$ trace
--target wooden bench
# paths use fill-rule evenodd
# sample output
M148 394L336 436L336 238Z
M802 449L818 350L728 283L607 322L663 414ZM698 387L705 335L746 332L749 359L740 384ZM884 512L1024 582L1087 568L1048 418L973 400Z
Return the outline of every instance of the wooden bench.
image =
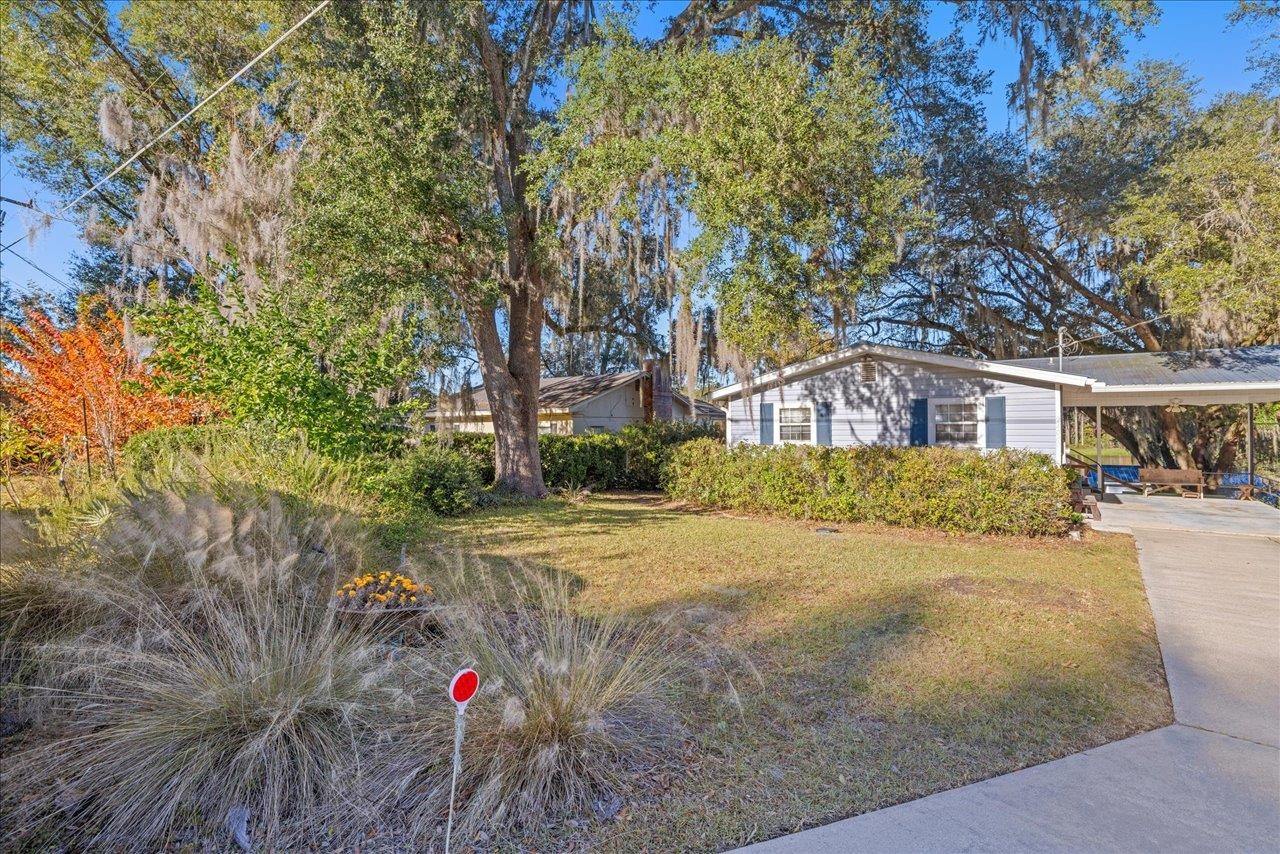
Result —
M1204 499L1205 479L1204 473L1198 470L1151 468L1140 468L1138 481L1143 485L1144 496L1167 490L1174 491L1184 497L1196 497Z
M1101 520L1101 506L1096 496L1092 495L1086 487L1071 487L1071 507L1073 512L1084 514L1087 511L1093 520Z

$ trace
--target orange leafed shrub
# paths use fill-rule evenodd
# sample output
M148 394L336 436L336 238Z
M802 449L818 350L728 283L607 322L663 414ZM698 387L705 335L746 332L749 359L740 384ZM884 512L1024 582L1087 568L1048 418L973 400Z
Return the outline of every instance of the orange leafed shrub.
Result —
M18 403L18 421L53 445L60 444L65 436L79 441L82 434L82 400L87 410L89 443L94 452L114 462L115 452L132 434L155 427L189 424L206 411L203 402L192 398L168 395L156 389L152 376L128 354L124 341L124 326L121 317L109 308L98 312L82 311L73 326L59 327L43 310L27 309L25 324L5 324L5 334L0 341L0 390Z

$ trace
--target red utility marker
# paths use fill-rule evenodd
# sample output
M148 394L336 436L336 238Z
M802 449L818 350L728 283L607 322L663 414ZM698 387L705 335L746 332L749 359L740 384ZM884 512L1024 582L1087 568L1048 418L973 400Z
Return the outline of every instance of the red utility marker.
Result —
M478 690L479 680L477 672L472 669L468 668L460 671L453 677L449 687L449 695L453 702L458 705L460 715Z
M474 669L466 668L456 673L449 686L449 697L455 703L457 710L455 721L455 733L448 819L446 826L445 853L450 854L451 834L457 780L461 767L461 749L465 728L464 714L467 705L477 692L480 678Z

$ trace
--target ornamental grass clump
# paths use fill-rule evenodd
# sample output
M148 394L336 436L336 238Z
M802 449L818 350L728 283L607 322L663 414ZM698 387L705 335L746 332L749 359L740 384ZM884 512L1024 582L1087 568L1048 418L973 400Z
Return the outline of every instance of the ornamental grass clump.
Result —
M455 827L465 833L538 829L592 813L592 804L613 799L637 772L661 762L679 730L672 709L671 687L683 659L656 625L637 625L617 616L588 616L576 611L568 579L521 570L497 580L483 568L455 586L454 601L443 616L445 658L474 667L482 674L482 688L467 710L467 734ZM409 761L381 772L399 781L394 787L398 802L412 813L418 835L429 836L445 814L449 789L447 753L432 761L406 751L390 752ZM414 744L448 744L453 729L453 710L437 706L397 736ZM447 675L443 672L423 677L438 682Z
M454 715L443 694L451 673L464 664L481 671L484 688L471 705L457 824L459 833L540 832L627 792L637 772L661 761L678 730L668 688L681 663L661 627L579 612L568 579L474 565L441 593L403 571L349 574L360 553L335 540L334 528L281 499L227 503L208 493L163 491L134 495L64 550L62 564L22 567L19 585L7 566L0 583L6 626L4 676L30 722L19 744L7 744L0 785L23 798L0 801L0 819L18 845L114 850L152 850L238 841L268 850L354 845L370 830L422 846L437 845L447 805Z
M10 759L5 774L9 791L20 785L37 798L27 806L31 828L53 821L64 835L90 845L157 846L188 822L206 830L219 828L235 811L243 811L257 834L278 841L284 821L319 815L351 784L363 750L376 743L376 728L386 720L399 692L385 656L360 633L334 623L332 611L313 596L259 588L236 602L208 591L194 610L181 618L157 602L140 602L132 616L140 628L134 639L88 637L43 645L37 652L47 679L38 689L52 692L51 711L58 721L58 733Z
M4 789L24 792L24 800L5 822L20 839L44 834L77 846L155 850L188 829L208 839L241 815L246 833L273 846L287 845L286 822L306 824L332 813L360 787L362 758L379 744L379 730L411 704L395 662L364 631L340 621L331 601L333 586L317 525L294 524L277 501L264 507L227 507L206 496L181 497L169 493L140 497L91 542L92 559L57 584L93 603L59 632L40 632L38 621L25 621L33 632L10 640L26 663L21 691L36 705L46 728L3 764Z
M152 439L145 433L124 456L133 463L122 480L126 493L138 494L153 491L169 491L184 495L202 491L230 504L243 505L275 499L301 517L322 507L324 514L340 513L354 515L372 512L377 502L355 486L367 476L362 462L338 460L315 451L302 434L279 436L260 427L246 426L233 430L220 426L205 426L180 433L171 430L166 438Z

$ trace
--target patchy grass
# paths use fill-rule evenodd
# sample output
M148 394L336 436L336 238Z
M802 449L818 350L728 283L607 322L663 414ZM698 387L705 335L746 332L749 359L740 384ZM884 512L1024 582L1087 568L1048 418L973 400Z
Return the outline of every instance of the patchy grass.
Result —
M549 502L501 507L438 523L423 534L465 551L570 573L582 582L581 608L664 619L704 639L703 674L683 691L683 714L696 749L684 772L631 797L615 821L597 826L594 846L622 850L722 850L915 798L1065 755L1168 723L1172 716L1158 648L1130 537L1096 535L1083 542L964 537L846 526L837 534L818 535L809 524L670 510L654 497L599 496L583 503Z

